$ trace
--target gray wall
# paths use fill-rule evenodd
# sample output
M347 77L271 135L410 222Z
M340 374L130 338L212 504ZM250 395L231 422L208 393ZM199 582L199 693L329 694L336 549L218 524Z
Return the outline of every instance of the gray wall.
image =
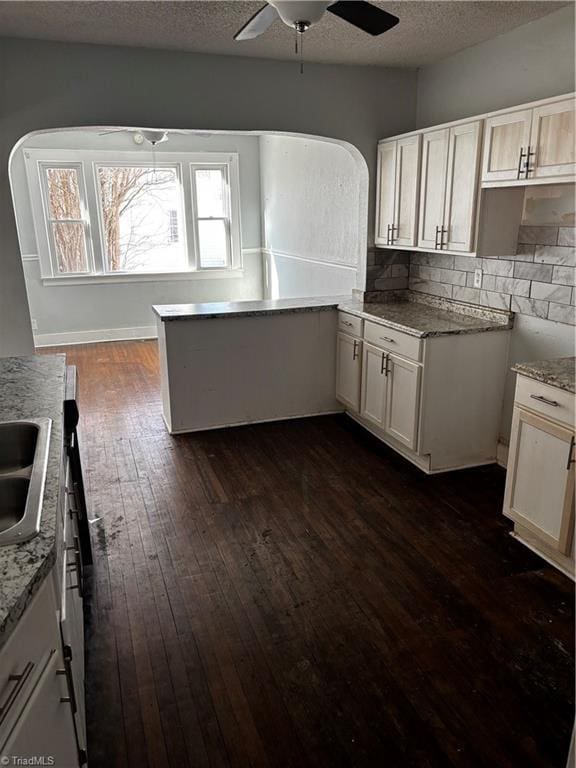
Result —
M418 127L424 127L499 109L531 101L574 91L574 5L569 5L563 9L490 40L467 49L421 70L418 79Z
M151 308L151 304L258 299L262 297L262 274L260 253L244 255L244 277L209 279L184 279L138 282L46 285L42 282L24 159L24 149L39 148L131 151L136 155L143 151L134 144L131 134L119 132L102 136L98 133L78 130L43 133L30 136L18 148L11 159L10 174L21 252L25 256L24 269L31 317L36 321L35 341L37 345L69 342L82 338L74 335L80 332L90 332L89 340L111 338L114 334L98 334L97 331L118 331L119 336L127 333L121 329L142 329L145 336L155 331L155 320ZM159 159L164 152L194 151L237 152L239 156L242 238L242 249L259 249L261 232L260 209L259 137L246 135L223 135L201 136L172 134L168 142L156 146L155 155Z
M263 234L266 262L266 294L272 298L350 294L352 288L362 285L365 272L368 177L365 163L339 144L311 139L282 136L262 136L260 140L260 160Z
M338 138L354 144L365 156L373 181L377 138L413 129L415 122L416 98L416 73L411 71L309 64L301 76L296 63L103 46L77 45L0 38L0 355L26 353L32 351L28 306L7 175L9 153L18 140L33 130L84 125L126 125L200 129L285 131Z

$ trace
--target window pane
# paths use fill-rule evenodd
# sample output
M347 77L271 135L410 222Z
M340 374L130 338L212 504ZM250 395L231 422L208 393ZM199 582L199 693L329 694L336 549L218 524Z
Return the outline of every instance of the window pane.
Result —
M58 272L62 274L71 273L88 272L88 267L84 228L83 223L67 222L54 222L52 225L53 236Z
M45 168L47 182L49 215L51 219L81 219L80 202L80 195L79 191L77 170L74 168Z
M217 218L226 216L226 190L224 172L220 169L197 169L195 172L198 218L209 218L213 217Z
M183 223L180 182L175 168L153 167L114 166L98 168L105 252L108 271L147 272L177 271L187 269L187 263Z
M227 234L224 220L198 220L198 228L200 259L200 267L207 268L225 267L228 265L227 242Z

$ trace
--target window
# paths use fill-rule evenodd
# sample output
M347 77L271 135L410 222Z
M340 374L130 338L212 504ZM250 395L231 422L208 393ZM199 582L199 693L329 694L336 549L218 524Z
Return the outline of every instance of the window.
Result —
M227 267L229 260L229 236L228 187L226 166L216 168L202 167L193 167L193 184L196 201L196 227L198 242L199 261L201 268L213 269Z
M153 279L153 275L191 273L201 276L214 276L242 266L240 240L238 156L230 153L161 153L161 157L146 151L118 152L91 150L31 150L24 152L43 279L60 281Z
M97 167L97 179L106 272L150 272L183 271L188 267L186 249L183 241L179 236L179 224L182 220L181 207L182 203L181 188L177 167L166 167L103 165Z
M82 215L83 201L80 190L80 182L81 166L53 166L43 165L42 170L43 191L45 196L46 216L48 227L48 236L51 248L53 270L59 274L83 274L89 271L86 239L85 220Z

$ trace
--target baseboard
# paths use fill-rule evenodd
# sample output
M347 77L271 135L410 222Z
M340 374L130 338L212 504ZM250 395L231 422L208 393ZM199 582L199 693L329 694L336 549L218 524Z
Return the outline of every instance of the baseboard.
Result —
M34 334L34 339L35 347L64 346L78 344L86 344L110 341L121 341L139 339L148 339L157 337L157 331L156 326L141 326L141 327L107 329L59 333L43 334Z
M500 441L497 443L496 456L497 464L506 470L507 464L509 447L506 443Z

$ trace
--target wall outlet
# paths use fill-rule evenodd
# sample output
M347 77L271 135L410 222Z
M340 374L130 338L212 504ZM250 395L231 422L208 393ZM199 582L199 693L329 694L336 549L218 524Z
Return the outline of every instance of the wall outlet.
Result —
M31 321L31 326L32 330L38 330L38 327L37 320L32 318Z
M482 269L478 268L474 270L474 287L477 288L481 288L482 284Z

